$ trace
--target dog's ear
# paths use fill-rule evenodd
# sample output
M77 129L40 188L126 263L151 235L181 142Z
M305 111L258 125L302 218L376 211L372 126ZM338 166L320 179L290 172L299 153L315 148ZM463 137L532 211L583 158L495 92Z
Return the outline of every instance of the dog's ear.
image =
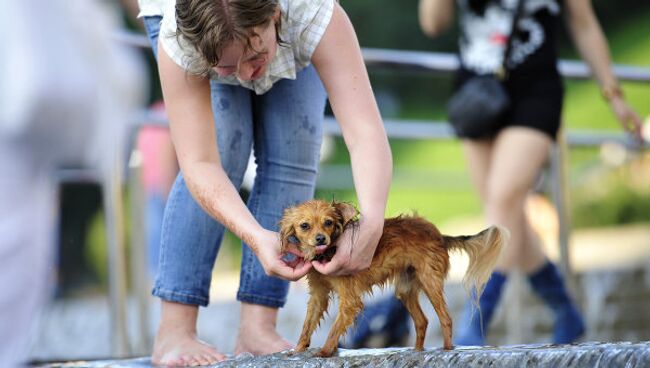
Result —
M332 201L332 205L337 211L340 215L342 220L341 223L342 227L345 228L349 222L356 218L359 213L355 206L349 203L345 202L338 202Z
M287 208L284 212L283 216L279 222L279 229L281 244L281 253L285 253L288 247L291 242L290 239L296 235L294 225L293 227L294 219L294 208Z

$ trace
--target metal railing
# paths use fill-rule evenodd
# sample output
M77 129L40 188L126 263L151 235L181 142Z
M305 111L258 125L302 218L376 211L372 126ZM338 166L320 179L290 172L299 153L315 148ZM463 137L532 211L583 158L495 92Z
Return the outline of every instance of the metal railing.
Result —
M567 146L597 146L607 142L616 142L626 147L632 147L634 143L622 133L581 130L571 130L561 133L557 143L550 154L551 192L558 212L560 225L559 239L562 269L570 279L572 274L569 259L569 246L570 230L568 210L568 198L566 156ZM418 72L436 75L447 75L457 70L460 63L454 54L416 51L405 51L364 48L363 53L364 59L368 68L389 70L395 72ZM456 139L451 127L443 121L394 120L386 119L384 123L389 138L396 139L451 140ZM650 83L650 68L614 65L614 72L621 81ZM559 62L559 71L565 78L578 79L590 78L589 68L584 62L563 60ZM140 48L150 48L149 43L144 35L120 32L114 35L117 41ZM132 133L135 134L143 124L167 124L166 117L159 114L143 113L137 120ZM324 134L340 136L341 131L334 118L329 117L325 119ZM133 257L141 263L145 258L145 244L132 244L131 251L138 253ZM142 324L138 353L149 344L146 322ZM137 178L139 174L138 156L132 156L130 168L132 178ZM145 239L144 234L138 233L144 226L133 227L132 241L140 243ZM148 290L135 290L140 304L146 303ZM136 278L147 277L142 272L143 266L140 264L131 269ZM148 321L147 307L140 305L140 318ZM142 280L134 280L135 289L146 288L147 282ZM138 180L129 180L129 185L138 186ZM144 211L135 209L132 213L137 219L137 214ZM139 189L133 187L130 194L139 193ZM119 328L126 328L124 323L118 322ZM125 331L120 331L117 336L126 336ZM141 200L132 197L132 201L140 202L141 207ZM116 300L118 304L126 300ZM644 147L650 146L646 141ZM117 346L125 346L123 342ZM570 280L570 284L576 283Z

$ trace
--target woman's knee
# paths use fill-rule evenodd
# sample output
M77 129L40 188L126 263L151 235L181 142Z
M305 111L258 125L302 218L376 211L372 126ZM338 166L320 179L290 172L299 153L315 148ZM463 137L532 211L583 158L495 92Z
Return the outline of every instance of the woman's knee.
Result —
M489 183L485 190L485 198L484 200L487 213L492 215L503 216L518 214L523 214L524 205L528 189L522 188L515 188L504 183L499 184L497 185Z

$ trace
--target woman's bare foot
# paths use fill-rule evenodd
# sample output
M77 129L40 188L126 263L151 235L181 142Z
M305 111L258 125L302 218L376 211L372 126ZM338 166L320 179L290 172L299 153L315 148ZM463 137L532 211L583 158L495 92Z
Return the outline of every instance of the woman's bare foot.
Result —
M196 332L196 322L198 314L198 307L196 306L182 304L162 301L162 309L161 320L155 340L153 349L152 360L152 365L179 366L190 366L211 365L224 360L225 356L217 351L215 348L198 339Z
M254 304L242 303L241 310L240 325L235 350L235 355L248 352L254 355L264 355L292 349L294 345L279 335L276 330L276 326L278 309Z

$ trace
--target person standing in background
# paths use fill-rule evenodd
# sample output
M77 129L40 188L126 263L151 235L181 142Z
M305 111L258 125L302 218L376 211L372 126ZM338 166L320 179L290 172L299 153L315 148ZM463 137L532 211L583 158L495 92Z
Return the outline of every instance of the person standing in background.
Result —
M452 24L456 7L460 24L459 46L461 67L456 76L455 90L459 90L474 76L496 74L504 63L504 50L511 33L512 44L506 64L508 77L503 84L512 103L498 124L477 136L459 134L473 183L483 204L487 222L509 228L511 239L480 299L480 312L469 302L454 341L459 345L484 345L486 333L510 271L517 269L526 274L533 290L553 311L555 317L553 343L571 343L581 337L585 330L583 319L567 292L562 275L544 253L538 235L532 230L524 210L526 200L557 136L560 127L563 98L563 86L557 67L556 34L562 15L578 50L589 66L601 89L603 97L624 129L638 141L642 141L640 118L626 102L612 68L607 43L589 0L458 0L454 7L454 0L419 0L419 22L425 34L434 38ZM403 331L408 319L404 318L401 304L389 299L369 306L359 320L383 320L374 329L369 322L353 333L352 343L357 346L377 335ZM513 30L512 23L519 1L523 1L519 17Z

